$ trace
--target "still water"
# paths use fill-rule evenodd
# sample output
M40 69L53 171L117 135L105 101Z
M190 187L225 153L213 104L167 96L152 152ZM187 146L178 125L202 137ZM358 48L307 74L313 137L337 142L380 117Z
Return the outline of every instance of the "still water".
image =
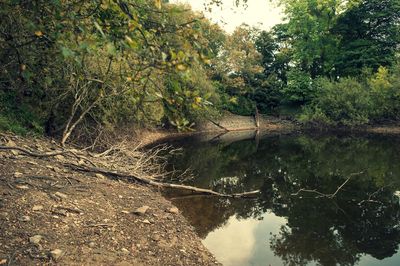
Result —
M256 134L252 131L218 136L197 136L170 142L174 147L183 149L169 159L169 167L182 171L189 168L194 177L179 182L227 193L243 192L261 189L261 195L253 199L225 199L213 197L186 195L167 195L180 209L189 222L193 225L204 244L220 262L227 266L241 265L400 265L400 138L384 136L286 135Z

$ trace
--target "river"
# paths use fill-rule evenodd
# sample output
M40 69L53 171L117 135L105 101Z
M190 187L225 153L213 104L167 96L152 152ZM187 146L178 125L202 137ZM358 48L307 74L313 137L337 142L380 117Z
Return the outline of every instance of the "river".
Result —
M190 168L191 177L174 181L227 193L236 193L261 189L260 197L252 199L228 199L170 193L166 195L182 212L203 240L204 244L224 266L270 265L400 265L400 138L387 136L369 136L318 134L257 134L253 132L238 132L217 136L199 135L172 141L168 143L182 150L169 157L169 169L180 171Z

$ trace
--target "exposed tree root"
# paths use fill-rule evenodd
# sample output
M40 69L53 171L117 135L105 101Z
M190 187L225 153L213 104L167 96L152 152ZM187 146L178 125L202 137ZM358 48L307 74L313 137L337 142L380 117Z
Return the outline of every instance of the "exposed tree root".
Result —
M42 158L47 157L53 157L59 155L63 155L70 154L77 158L77 159L81 159L86 161L91 164L91 165L96 166L92 161L85 156L77 154L77 153L71 150L65 150L50 152L45 152L41 153L35 152L32 151L21 147L15 146L1 146L0 144L0 150L14 150L19 151L27 155L34 157Z
M116 171L95 167L91 167L73 164L65 164L65 166L69 167L75 170L94 173L97 173L114 176L114 177L125 178L136 181L141 183L164 188L170 188L174 189L190 191L190 192L205 195L212 195L220 197L231 198L239 198L254 197L260 194L259 190L241 193L231 194L225 194L217 192L212 190L194 187L192 186L180 185L174 184L155 181L148 178L141 177L133 174Z
M50 157L54 156L61 155L68 153L70 151L63 151L49 152L41 153L33 152L27 149L15 146L0 146L0 150L16 150L24 153L31 156L36 157L42 158L43 157Z

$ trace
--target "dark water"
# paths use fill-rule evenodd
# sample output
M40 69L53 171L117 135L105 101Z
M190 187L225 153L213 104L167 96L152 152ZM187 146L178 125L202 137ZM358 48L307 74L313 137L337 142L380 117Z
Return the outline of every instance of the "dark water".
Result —
M207 136L194 137L172 142L174 146L183 148L181 154L170 157L170 168L183 169L190 167L195 177L184 183L228 193L261 189L262 193L258 198L245 200L224 199L212 197L198 197L179 195L169 195L196 230L207 248L225 265L400 265L399 245L400 241L400 138L384 136L367 137L343 136L289 136L269 135L256 137L252 132L217 137ZM328 197L319 197L318 193L332 194L351 176L349 180L332 199ZM295 195L301 189L314 190L317 192L301 192Z

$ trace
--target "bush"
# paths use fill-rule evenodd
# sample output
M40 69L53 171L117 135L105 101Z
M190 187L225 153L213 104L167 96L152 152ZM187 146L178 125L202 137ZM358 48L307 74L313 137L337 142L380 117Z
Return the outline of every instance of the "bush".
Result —
M246 116L253 115L255 112L256 105L253 101L246 97L242 95L232 96L226 95L222 95L221 99L222 101L221 106L223 110L226 110L234 114Z
M400 65L396 65L393 69L391 74L387 68L381 67L378 69L377 73L373 75L369 80L368 78L368 84L370 88L374 107L373 113L371 115L374 120L395 120L400 118L400 105L399 107L400 99Z
M0 91L0 130L12 132L21 135L26 135L30 133L35 134L43 134L43 119L35 114L38 112L33 111L31 107L25 103L18 100L16 96L14 91L10 91L6 92ZM20 102L20 105L15 103Z
M283 97L283 101L290 104L302 104L310 102L314 98L316 94L316 90L313 85L313 81L308 73L297 69L294 69L288 72L288 79L287 84L282 90Z
M369 122L370 117L373 107L369 90L360 82L353 78L344 78L336 82L332 82L326 79L320 79L319 82L320 92L310 105L305 107L301 116L300 117L300 121L305 122L315 122L338 126L353 126L365 124Z
M276 109L280 104L282 96L281 90L282 86L282 82L274 75L269 75L271 76L266 77L260 86L256 88L251 97L255 102L258 108L261 113L270 113L277 110Z

